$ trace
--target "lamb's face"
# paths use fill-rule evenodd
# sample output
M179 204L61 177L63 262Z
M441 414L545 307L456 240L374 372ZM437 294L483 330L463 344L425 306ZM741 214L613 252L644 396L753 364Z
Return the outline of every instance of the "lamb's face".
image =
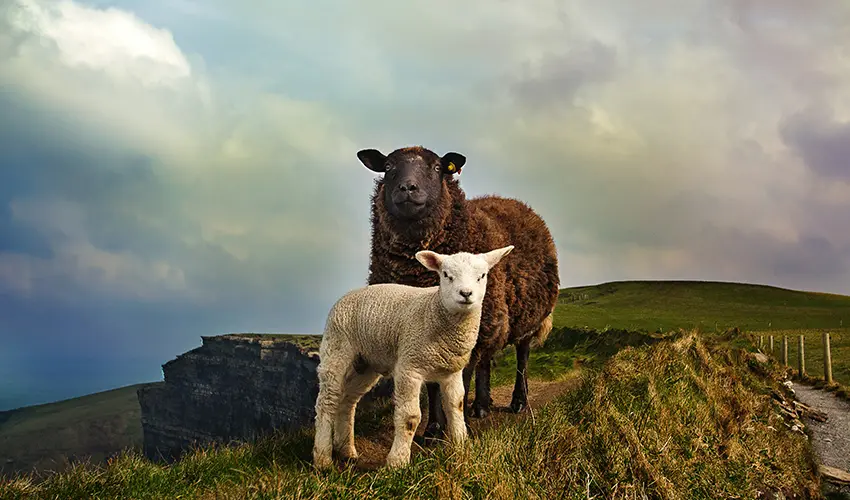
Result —
M443 255L428 251L421 251L416 254L416 258L427 268L440 274L440 283L439 288L441 300L445 308L451 312L462 312L472 310L481 307L486 290L488 276L490 269L512 250L514 246L509 246L482 254L474 254L463 252L450 255Z
M383 201L385 209L392 216L413 222L427 216L435 205L440 201L444 176L449 176L459 172L465 161L464 157L456 153L448 153L441 158L431 151L422 147L401 148L386 156L374 149L358 151L358 157L367 168L376 172L384 172L383 185Z
M440 268L440 294L444 307L450 311L464 311L481 306L486 291L487 277L490 268L486 260L479 256L467 253L453 254L444 259Z

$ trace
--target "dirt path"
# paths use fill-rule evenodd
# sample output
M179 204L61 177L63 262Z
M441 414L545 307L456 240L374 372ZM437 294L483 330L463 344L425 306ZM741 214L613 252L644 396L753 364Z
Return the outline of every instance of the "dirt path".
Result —
M803 421L811 431L813 448L823 465L837 468L846 471L850 471L850 403L843 401L831 393L802 384L793 384L796 399L808 406L825 413L827 417L827 422L819 422L804 416ZM842 492L850 495L850 486L842 487Z
M513 385L494 387L490 390L494 405L489 416L483 419L469 419L472 438L484 430L505 422L522 418L530 418L532 414L559 395L575 387L578 382L578 371L569 374L564 380L555 381L529 380L528 396L529 400L529 408L518 414L512 413L508 408L512 397ZM375 436L355 436L355 445L360 455L355 466L359 469L372 470L382 466L393 441L392 429L388 427L387 431ZM412 456L428 452L434 446L423 448L420 444L422 435L427 424L427 411L423 408L423 417L416 432L416 437L412 446Z

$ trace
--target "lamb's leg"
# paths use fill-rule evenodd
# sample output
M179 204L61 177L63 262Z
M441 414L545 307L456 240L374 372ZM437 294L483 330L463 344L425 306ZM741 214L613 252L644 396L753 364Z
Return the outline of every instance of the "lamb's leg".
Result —
M463 394L463 409L465 417L468 415L469 405L468 399L469 393L469 388L471 384L472 377L474 373L477 362L477 358L476 358L465 366L462 372ZM471 430L468 419L464 418L464 422L468 434Z
M416 429L420 423L421 413L419 403L419 395L423 381L417 374L409 373L405 368L394 372L394 440L386 461L387 467L397 467L410 464L411 446Z
M467 435L467 430L465 424L463 408L463 377L462 372L458 372L442 380L441 385L442 405L447 417L447 429L449 437L452 443L462 443L465 439Z
M322 469L328 468L332 465L333 425L343 392L346 373L349 363L344 359L340 359L335 352L333 357L327 355L327 360L321 360L317 371L319 386L319 391L315 407L315 432L313 452L313 462L316 467Z
M336 416L333 437L333 448L339 453L342 458L353 460L357 459L358 455L354 443L354 423L356 407L362 396L368 392L380 378L379 374L371 372L361 374L355 373L346 381L342 398Z
M527 397L527 390L528 386L527 375L527 365L529 356L531 337L517 344L516 349L517 371L510 409L515 413L518 413L528 406Z
M440 387L437 383L429 382L425 384L428 392L428 423L422 436L428 441L441 438L443 436L446 426L446 418L445 414L442 410L441 404Z
M478 418L484 418L488 415L492 404L492 400L490 396L490 375L491 361L489 357L482 357L477 364L475 371L475 382L476 380L475 392L476 396L472 406L471 416Z

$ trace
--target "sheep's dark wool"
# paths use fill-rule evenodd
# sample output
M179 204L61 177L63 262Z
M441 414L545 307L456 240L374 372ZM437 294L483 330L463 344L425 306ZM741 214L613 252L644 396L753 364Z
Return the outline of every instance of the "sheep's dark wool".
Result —
M518 370L511 405L512 411L519 412L527 405L527 361L532 341L543 344L550 331L559 288L557 252L551 235L543 219L522 201L494 196L484 196L467 200L455 177L466 160L458 153L448 153L442 157L422 147L401 148L386 156L375 150L363 150L357 155L368 169L386 174L377 179L371 202L372 241L368 283L398 283L424 287L438 285L438 276L424 268L414 257L417 251L427 249L446 254L462 251L479 253L509 245L516 247L489 275L478 339L469 364L463 373L466 393L474 370L476 378L476 396L471 408L473 417L485 417L492 403L490 396L490 370L492 357L507 345L516 344ZM428 437L442 434L445 424L437 384L429 384L429 421L426 433Z

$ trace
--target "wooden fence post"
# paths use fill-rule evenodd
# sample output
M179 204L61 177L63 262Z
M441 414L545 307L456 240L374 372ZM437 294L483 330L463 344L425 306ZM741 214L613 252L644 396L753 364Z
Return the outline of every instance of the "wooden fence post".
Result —
M782 356L783 367L784 366L788 366L788 339L787 335L783 335Z
M804 338L804 334L800 334L798 341L798 371L801 378L805 375L805 357Z
M824 355L824 378L826 383L829 384L833 383L832 372L831 354L830 347L830 334L827 332L823 332L822 337L823 341Z
M761 334L759 337L759 350L762 350L763 348L763 337Z
M771 354L772 356L774 353L774 337L775 336L771 335L769 337L769 346Z

